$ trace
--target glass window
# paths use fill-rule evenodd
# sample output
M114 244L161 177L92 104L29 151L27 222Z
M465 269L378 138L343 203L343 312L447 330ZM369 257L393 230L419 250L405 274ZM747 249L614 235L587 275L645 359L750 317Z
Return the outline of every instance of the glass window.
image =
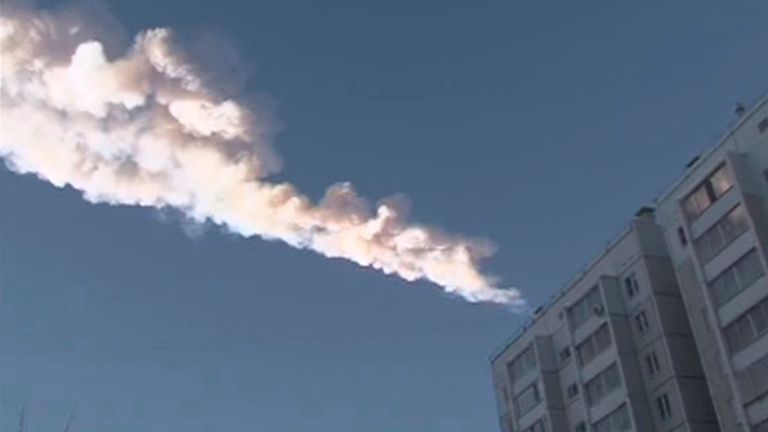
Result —
M545 423L543 419L539 419L531 426L527 428L526 428L524 432L546 432L546 430Z
M697 190L692 193L684 202L684 207L686 214L690 219L694 219L706 209L711 203L711 202L706 189L704 186L700 186Z
M645 311L640 311L635 317L636 324L639 332L641 333L645 333L649 328L649 322L646 314Z
M762 300L741 316L725 328L724 332L727 343L732 354L739 352L754 342L765 333L768 332L768 297Z
M692 220L696 218L713 203L728 191L733 186L733 179L729 169L726 165L722 165L716 170L683 201L683 208L689 220Z
M722 165L710 178L710 182L713 192L715 200L722 196L726 192L733 186L733 182L732 177L728 168L726 165Z
M743 206L739 205L734 208L695 241L695 247L701 261L705 263L709 261L748 229L748 221Z
M657 356L655 352L651 352L650 354L646 355L645 359L647 368L649 375L654 375L660 371L660 365Z
M634 273L633 273L624 279L626 294L631 298L635 296L639 291L639 286L636 277Z
M572 354L570 346L567 346L561 350L560 353L560 360L562 364L566 363L571 358Z
M740 258L733 264L712 280L710 284L710 290L713 302L718 306L723 305L737 294L751 285L757 280L762 277L765 273L757 251L752 249Z
M751 321L754 327L756 335L760 335L768 331L768 303L764 302L757 305L752 311L750 315Z
M596 306L602 306L602 302L600 297L600 293L597 287L593 287L586 295L575 304L568 311L572 327L575 329L579 327L589 319L595 312Z
M672 415L671 407L667 393L663 395L656 399L657 408L660 416L662 420L668 420Z
M601 353L611 345L610 333L607 325L603 325L594 333L597 350L598 353Z
M593 334L589 336L580 344L576 348L581 365L584 366L588 364L601 353L611 346L611 339L609 330L607 325L604 324L597 330Z
M739 283L736 278L736 274L733 268L728 268L711 282L710 286L714 303L718 306L724 304L739 292L741 291Z
M585 384L585 391L590 406L594 405L615 390L621 386L621 379L619 374L617 365L614 363L603 371L599 373L593 378Z
M538 388L538 383L534 383L521 392L516 398L516 404L518 416L520 416L526 413L536 406L541 401L541 397Z
M632 425L627 405L623 404L621 407L594 423L593 428L594 432L624 432L632 430Z
M735 265L737 275L742 286L747 287L764 275L764 271L759 256L755 249L752 249L751 251L738 261Z
M526 375L537 367L537 363L535 353L533 347L530 345L509 364L508 369L510 377L513 382L521 378Z
M740 387L745 396L745 403L762 396L768 393L768 354L760 359L749 365L744 369L737 372L737 379Z

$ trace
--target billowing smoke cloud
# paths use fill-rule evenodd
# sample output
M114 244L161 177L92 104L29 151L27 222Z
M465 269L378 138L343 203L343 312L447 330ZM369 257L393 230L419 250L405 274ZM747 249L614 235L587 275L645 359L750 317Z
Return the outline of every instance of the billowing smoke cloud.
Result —
M0 88L1 102L0 154L9 168L19 173L32 173L58 187L69 186L80 191L90 202L179 209L194 220L214 222L242 235L281 240L295 247L311 249L327 257L339 257L412 281L425 278L470 301L484 301L515 305L523 304L518 290L497 288L497 280L479 271L479 263L494 253L491 243L449 234L437 228L410 223L403 199L387 199L373 206L355 192L350 183L333 184L318 203L314 203L290 184L270 182L267 177L280 169L280 157L271 149L269 124L253 109L222 91L216 81L222 78L203 69L183 48L170 30L161 28L140 32L130 44L122 43L118 28L100 8L72 8L51 12L5 4L0 23L0 35L2 43Z

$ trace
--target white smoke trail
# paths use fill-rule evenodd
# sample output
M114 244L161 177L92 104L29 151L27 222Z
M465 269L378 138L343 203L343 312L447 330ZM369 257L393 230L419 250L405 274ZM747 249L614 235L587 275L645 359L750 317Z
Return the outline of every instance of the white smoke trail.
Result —
M224 97L198 64L192 62L167 28L142 31L127 51L120 52L116 29L104 14L93 14L94 9L74 8L52 12L6 5L0 18L1 57L0 94L0 154L9 168L19 173L32 173L58 187L70 186L82 192L90 202L180 209L194 220L215 222L245 236L280 240L296 247L310 249L328 257L339 257L412 281L425 278L472 302L483 301L515 305L523 304L518 290L496 288L496 280L478 270L480 262L494 253L491 243L445 233L437 228L408 223L406 206L398 199L387 199L373 207L347 183L332 185L317 205L289 184L264 180L280 169L280 160L270 146L268 124L240 101Z

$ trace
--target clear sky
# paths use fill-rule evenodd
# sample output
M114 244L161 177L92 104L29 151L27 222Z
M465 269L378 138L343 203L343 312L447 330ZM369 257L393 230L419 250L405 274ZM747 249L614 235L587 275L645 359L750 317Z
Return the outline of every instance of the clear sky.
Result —
M639 207L652 202L693 156L716 141L733 119L733 103L754 101L768 89L768 4L764 1L615 2L453 1L249 1L113 0L111 10L131 33L153 26L170 26L185 34L213 31L233 41L254 69L246 93L268 105L281 126L274 145L286 162L280 176L317 198L330 183L349 180L365 195L376 199L401 191L412 198L414 218L458 232L494 239L500 250L485 267L522 291L533 306L545 301L610 239ZM99 432L286 431L457 432L498 430L487 355L518 327L521 318L497 306L468 304L425 282L409 283L339 260L330 260L274 242L242 238L213 227L188 226L174 213L85 203L73 189L62 190L3 168L0 173L1 403L0 429L13 430L19 407L26 406L29 431L61 430L70 410L77 412L73 431Z

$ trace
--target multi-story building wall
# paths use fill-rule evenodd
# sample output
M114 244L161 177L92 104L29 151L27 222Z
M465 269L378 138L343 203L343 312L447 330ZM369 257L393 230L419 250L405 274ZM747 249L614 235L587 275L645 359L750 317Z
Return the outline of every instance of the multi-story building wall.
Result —
M664 231L711 394L722 430L730 432L768 432L768 280L766 276L768 240L768 98L764 98L750 111L739 109L740 118L734 128L714 147L690 164L685 175L670 190L657 200L658 217Z
M719 430L703 373L661 228L654 223L652 210L645 208L623 233L563 292L548 305L537 312L530 324L491 359L501 427L503 432L659 432L672 431L707 432Z

